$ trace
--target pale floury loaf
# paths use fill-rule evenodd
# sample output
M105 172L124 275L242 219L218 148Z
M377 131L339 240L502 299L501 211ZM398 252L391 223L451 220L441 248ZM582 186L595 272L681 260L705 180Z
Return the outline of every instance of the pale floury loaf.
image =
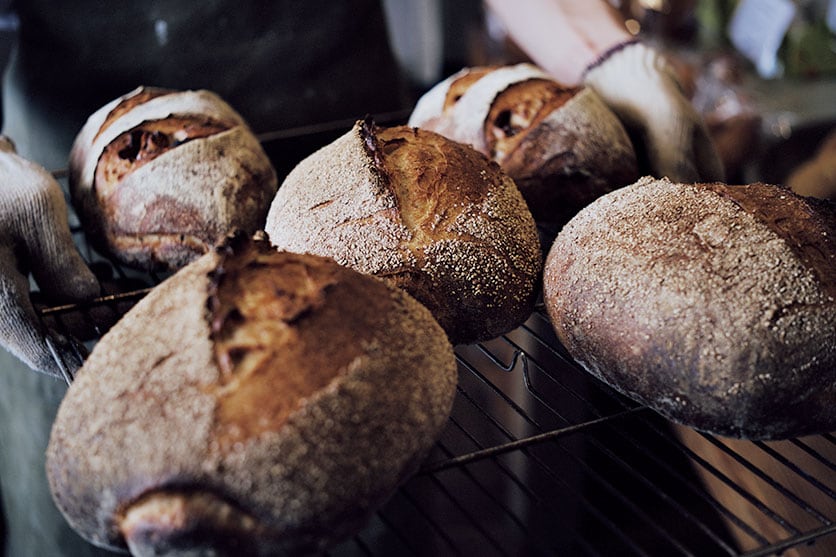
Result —
M70 156L70 188L73 202L93 246L125 264L147 270L176 269L205 253L228 233L238 229L251 233L261 228L277 184L276 171L255 136L237 112L214 93L205 90L181 91L141 87L101 107L90 117L76 138Z

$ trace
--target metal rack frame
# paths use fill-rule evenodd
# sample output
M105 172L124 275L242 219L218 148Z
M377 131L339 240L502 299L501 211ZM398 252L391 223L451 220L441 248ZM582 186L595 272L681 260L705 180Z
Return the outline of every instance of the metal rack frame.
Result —
M419 471L371 518L363 531L328 553L334 557L361 555L574 555L707 556L836 555L836 437L832 434L775 442L743 442L706 435L676 425L619 394L583 371L560 345L541 303L524 325L490 342L456 347L459 375L458 393L449 425ZM81 338L89 349L123 313L166 277L126 270L86 247L83 251L100 280L114 293L82 305L40 307L45 325ZM320 145L345 122L320 129L279 132L261 137L269 155L272 147L287 156L286 139L307 139L296 160ZM86 246L81 229L70 215L79 245Z

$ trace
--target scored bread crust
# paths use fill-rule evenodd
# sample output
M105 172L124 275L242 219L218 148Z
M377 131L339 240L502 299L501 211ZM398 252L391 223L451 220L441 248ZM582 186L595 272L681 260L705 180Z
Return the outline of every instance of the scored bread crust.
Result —
M206 252L229 232L238 229L251 233L261 228L270 202L278 184L276 173L267 155L241 116L217 95L208 91L176 91L141 87L103 106L90 116L75 140L70 155L69 183L72 200L91 241L97 248L128 265L148 270L177 269ZM152 156L140 150L136 161L120 150L107 148L140 129L152 135L155 128L165 129L180 121L199 130L201 125L208 130L204 136L185 137L185 130L171 135L178 141ZM125 167L128 158L134 168L117 173L107 170Z
M358 122L349 132L302 161L285 179L268 212L266 229L274 245L281 249L325 255L364 273L376 275L404 289L429 308L455 345L493 338L514 328L530 315L539 286L542 256L536 225L513 181L480 153L435 133L405 126L378 128L369 122Z
M524 63L511 66L464 68L433 87L418 101L409 119L409 125L431 130L471 146L498 163L515 180L537 221L565 222L581 208L601 195L634 181L638 176L636 155L626 131L620 122L595 92L588 88L572 89L564 87L534 65ZM525 122L499 149L495 137L504 126L497 120L494 108L499 104L507 106L511 117ZM554 102L554 88L564 89L564 101ZM539 107L539 113L531 113L534 107Z
M155 518L159 510L171 518L193 508L193 522L227 517L215 526L255 538L261 555L283 549L316 550L356 529L417 465L434 442L449 415L456 384L456 366L451 344L427 310L403 291L317 256L275 252L265 240L253 248L233 247L231 253L210 252L160 284L117 323L96 346L63 400L54 424L47 453L47 472L55 501L71 525L85 538L99 545L124 549L126 534L141 542L149 520L161 532L178 519ZM207 502L218 501L220 511L206 510ZM260 315L261 325L252 328L253 311Z
M781 187L765 185L679 184L647 178L595 201L565 226L550 249L544 272L544 299L557 336L582 367L619 390L676 421L704 431L742 438L775 439L828 431L836 428L836 250L836 216L832 205L802 198Z

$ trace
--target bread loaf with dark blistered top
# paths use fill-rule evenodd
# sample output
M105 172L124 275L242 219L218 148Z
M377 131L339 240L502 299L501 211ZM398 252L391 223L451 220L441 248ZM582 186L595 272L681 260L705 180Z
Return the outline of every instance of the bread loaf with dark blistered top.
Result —
M417 467L448 420L458 376L452 347L430 312L405 292L319 256L276 252L267 241L237 238L189 265L155 288L99 341L63 400L54 424L47 454L48 479L57 505L77 532L97 545L131 550L136 555L186 554L243 555L308 554L354 533Z
M605 196L582 211L560 232L548 255L544 276L545 304L559 339L584 368L622 392L678 422L708 432L749 439L775 439L836 430L836 210L831 202L797 196L786 188L758 183L744 186L717 184L678 184L648 178Z

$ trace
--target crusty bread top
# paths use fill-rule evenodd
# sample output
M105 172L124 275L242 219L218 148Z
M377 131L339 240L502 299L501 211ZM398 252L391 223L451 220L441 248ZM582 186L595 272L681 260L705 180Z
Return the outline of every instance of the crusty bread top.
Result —
M517 149L529 130L534 129L546 118L570 100L579 90L566 88L551 79L530 79L525 81L512 84L496 97L484 122L484 133L487 143L486 147L491 157L502 166L505 159Z
M211 252L161 283L99 341L60 406L48 448L47 469L55 500L77 531L97 544L123 547L119 526L122 512L149 493L169 490L204 491L230 502L279 537L299 529L337 528L352 517L340 513L364 512L390 493L413 461L429 448L448 416L456 382L455 358L444 333L425 308L403 292L319 257L276 252L263 240L253 246L229 243L222 253Z
M112 103L108 105L110 108L92 139L93 141L115 121L124 114L130 111L137 106L145 103L154 98L174 93L177 91L175 90L153 87L140 87L121 97Z
M240 229L251 233L260 228L278 184L275 170L257 139L238 114L216 94L206 91L174 91L151 88L140 88L107 104L91 116L76 138L70 157L70 192L91 243L103 252L112 254L125 264L147 269L176 269L206 252L232 230Z
M133 165L132 171L124 176L117 187L104 187L95 190L96 202L91 195L86 197L85 226L95 229L97 224L115 236L145 236L153 234L191 234L212 245L235 227L253 231L260 228L265 214L277 186L277 178L257 139L245 128L239 126L211 136L211 140L204 141L196 140L185 142L153 159L153 164ZM99 215L97 223L89 222L90 215Z
M224 452L230 451L234 445L282 427L292 412L340 375L351 372L352 364L364 356L363 337L369 333L345 326L346 316L354 316L361 323L363 312L386 313L388 298L381 285L374 285L386 301L369 304L363 295L345 298L336 306L329 295L357 277L332 264L324 264L312 258L294 257L267 249L251 251L242 257L233 246L227 248L235 257L224 256L210 275L208 308L211 333L219 376L214 386L209 389L217 401L214 439ZM305 360L309 367L303 373L271 373L276 362L296 359ZM363 284L363 280L355 280L354 289ZM311 339L320 344L308 344Z
M74 141L70 156L70 170L71 180L80 190L92 187L100 153L117 137L148 120L160 120L176 114L196 114L222 122L229 122L229 127L237 125L246 127L246 124L239 114L215 94L205 90L168 92L164 94L143 95L147 88L139 87L133 91L106 104L90 116ZM137 102L138 97L146 100L141 103Z
M138 168L150 162L170 150L188 141L220 133L230 128L228 124L214 121L203 116L187 115L156 120L147 121L121 134L105 147L101 154L96 168L95 177L96 188L100 196L105 197L111 195L113 191L126 176Z
M647 178L604 196L579 213L560 232L547 259L544 280L546 304L559 338L583 366L622 390L672 417L689 417L688 425L728 435L767 438L810 432L836 420L832 402L836 386L832 372L836 363L836 299L833 288L836 259L832 204L818 206L775 185L678 184Z
M585 88L575 92L554 110L544 111L537 115L534 127L518 138L513 138L504 145L500 165L518 182L531 178L545 179L551 174L559 176L581 175L591 180L596 177L606 183L600 194L632 182L638 175L635 153L627 133L619 121L593 90ZM524 95L518 99L510 98L509 103L526 102L526 91L521 91ZM552 92L558 102L565 99ZM536 89L527 94L538 94ZM509 97L515 92L510 90ZM570 196L572 192L563 192Z
M511 85L533 79L552 80L547 74L532 64L516 64L518 65L492 68L487 72L484 68L466 68L435 86L426 94L427 100L420 99L409 119L408 125L432 130L460 142L464 143L485 154L489 154L485 125L492 106L497 96Z
M266 229L275 245L281 249L325 255L362 272L376 275L406 289L433 312L454 343L482 340L507 332L509 323L524 320L530 312L539 282L542 258L535 222L513 181L495 164L476 151L430 131L404 126L381 128L360 121L348 133L301 162L285 179L268 213Z
M419 100L409 120L410 125L422 127L471 146L496 162L515 182L537 220L562 223L597 197L636 180L638 176L636 155L629 137L620 121L591 88L567 88L530 63L511 66L466 68L435 86Z
M435 86L419 100L409 119L409 125L431 130L471 146L496 161L513 177L530 176L534 169L563 153L572 153L567 164L572 168L588 165L586 172L593 172L606 161L610 165L625 165L625 172L635 176L635 157L630 141L619 121L591 89L565 87L535 66L525 63L512 66L466 68ZM590 146L584 150L584 142ZM572 149L585 151L574 153Z

